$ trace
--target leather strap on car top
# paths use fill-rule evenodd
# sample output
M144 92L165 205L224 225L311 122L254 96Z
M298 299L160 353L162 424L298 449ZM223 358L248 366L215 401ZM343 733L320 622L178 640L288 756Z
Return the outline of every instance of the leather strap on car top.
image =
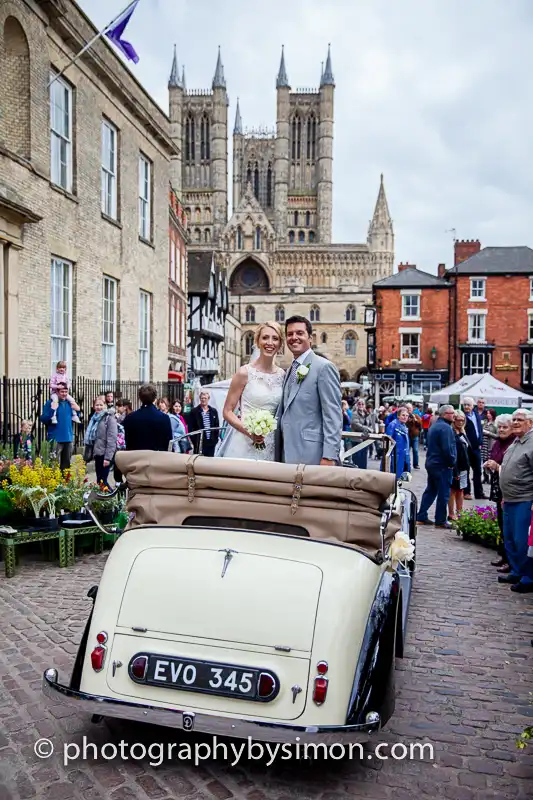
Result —
M196 478L194 470L194 463L199 454L196 454L191 456L187 462L186 467L187 474L188 478L188 502L191 503L194 501L196 484Z
M291 506L291 513L293 516L296 512L299 504L303 482L303 474L305 469L305 465L299 464L296 469L296 477L295 482L293 486L293 490Z

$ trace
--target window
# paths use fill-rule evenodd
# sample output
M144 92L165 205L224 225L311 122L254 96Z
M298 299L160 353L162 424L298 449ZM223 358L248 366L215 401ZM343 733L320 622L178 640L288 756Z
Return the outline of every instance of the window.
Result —
M102 299L103 303L102 314L102 381L112 381L116 380L117 364L117 281L110 277L104 276L103 281L103 295Z
M490 352L463 352L462 357L462 376L466 375L490 373L491 369L491 356Z
M201 230L200 228L195 228L194 233L195 237L195 241L198 243L200 243L202 239L202 235Z
M345 355L351 357L356 356L357 352L357 338L355 333L349 330L345 335L344 339L345 343Z
M272 167L270 163L269 163L267 171L267 194L266 203L267 207L272 207Z
M139 318L139 381L146 382L150 380L150 355L151 337L150 332L151 310L151 296L148 292L141 290L140 293Z
M255 235L255 249L260 250L261 250L261 229L259 226L256 228Z
M486 315L478 313L468 313L468 342L485 342L486 320Z
M247 323L255 323L256 319L255 318L255 308L252 306L247 306L245 312L245 319Z
M64 359L69 365L71 358L72 332L72 263L58 258L53 257L51 261L51 360L52 372L55 372L57 362Z
M309 210L308 212L307 210L305 219L306 219L305 223L306 227L309 227L310 225L311 216Z
M251 356L254 348L254 334L251 332L247 332L244 337L244 347L246 356Z
M211 241L211 233L210 229L206 228L204 232L204 240L207 244L208 243Z
M205 115L201 118L200 130L201 138L200 157L202 161L206 161L210 160L210 125L209 118Z
M533 310L529 310L528 313L528 341L533 341Z
M285 320L285 310L283 306L278 305L275 309L275 321L279 323L283 323Z
M407 295L402 295L402 319L411 318L420 319L420 294L409 294Z
M310 311L310 321L313 322L319 322L320 320L320 309L318 305L312 305Z
M294 244L295 238L295 232L291 230L289 233L289 242L290 244Z
M195 162L195 122L193 116L189 115L186 120L185 127L185 159L187 163L192 164Z
M300 231L298 235L299 244L300 243L305 243L305 233L304 231Z
M72 88L62 79L58 77L50 87L50 115L51 137L51 180L53 184L61 187L68 192L72 192L72 119L73 95ZM55 77L53 72L51 78Z
M420 333L401 333L401 360L407 360L420 361Z
M486 299L485 288L486 281L485 278L478 279L470 278L470 300L478 301L482 301Z
M310 231L309 234L309 242L312 243L315 241L315 233L314 231Z
M522 384L527 385L533 384L533 359L532 357L533 353L530 351L526 351L522 353Z
M356 321L356 309L354 305L351 304L347 306L346 311L345 317L347 322L352 322Z
M237 229L237 250L241 250L243 246L242 231L240 225Z
M254 194L257 200L259 200L259 170L257 162L255 165L254 174Z
M147 241L151 241L151 194L152 166L151 162L142 154L139 159L139 233L140 237Z
M300 212L296 211L294 213L294 225L297 226L298 226L299 218L299 213Z
M323 344L327 344L327 333L323 332L321 335L321 343Z
M113 219L117 219L117 152L118 130L109 122L105 120L102 122L101 139L101 209L104 214Z
M533 277L530 277L529 281L530 287L530 295L529 300L532 301L533 301Z
M299 160L301 157L301 120L299 115L295 114L292 121L292 160Z
M316 152L316 118L312 113L307 121L307 159L315 160Z

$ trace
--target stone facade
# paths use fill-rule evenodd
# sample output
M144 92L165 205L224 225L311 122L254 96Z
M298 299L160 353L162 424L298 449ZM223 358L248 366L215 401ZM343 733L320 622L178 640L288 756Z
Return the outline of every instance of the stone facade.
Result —
M382 177L377 202L365 244L332 244L332 194L334 97L335 85L329 51L318 89L291 90L283 52L277 79L277 130L245 130L237 101L233 138L233 210L231 219L223 218L227 199L227 185L222 186L221 175L227 173L227 162L222 157L222 134L227 135L227 93L220 52L211 91L188 91L175 54L169 84L172 135L183 153L172 161L172 182L180 189L189 218L193 248L215 249L218 264L226 270L229 280L233 312L242 325L242 358L246 361L250 335L257 322L298 314L310 316L316 328L316 347L335 362L347 380L358 376L366 367L366 336L363 324L363 306L371 301L372 283L393 273L394 235Z
M166 379L168 364L168 296L169 164L177 149L170 138L169 121L120 61L111 45L101 39L49 89L51 70L60 71L97 31L72 0L27 3L22 0L6 0L0 6L0 74L6 82L0 96L0 240L4 269L4 291L8 293L7 314L0 309L1 368L8 376L48 375L57 354L65 353L72 373L94 378L115 377L125 380ZM144 228L140 229L141 155L145 170ZM103 165L103 150L110 159Z
M182 205L174 190L171 187L169 195L169 326L168 348L169 371L181 373L185 377L187 366L187 327L188 283L187 248L188 234L187 227L188 221Z

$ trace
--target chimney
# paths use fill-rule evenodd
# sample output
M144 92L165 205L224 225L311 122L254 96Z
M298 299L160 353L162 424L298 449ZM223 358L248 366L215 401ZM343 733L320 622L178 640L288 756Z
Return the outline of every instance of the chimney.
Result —
M481 248L480 240L461 240L459 241L455 241L454 248L454 265L456 266L479 252Z
M398 266L398 272L400 272L406 269L410 268L415 269L417 265L408 264L410 263L405 263L405 265L402 261Z
M443 262L438 265L438 277L444 279L446 276L446 266Z

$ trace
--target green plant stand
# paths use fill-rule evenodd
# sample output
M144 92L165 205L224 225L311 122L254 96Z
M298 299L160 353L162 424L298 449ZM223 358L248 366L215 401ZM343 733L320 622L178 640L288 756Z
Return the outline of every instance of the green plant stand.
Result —
M0 543L3 556L6 578L10 578L14 577L16 569L17 557L16 548L21 545L39 542L50 542L54 540L58 540L59 555L59 563L60 567L67 567L67 552L65 531L61 529L54 531L41 531L31 532L19 531L18 533L0 537Z
M104 543L111 543L113 546L120 534L103 533L97 526L78 529L73 528L61 529L65 535L66 547L66 566L73 566L75 562L75 547L76 537L90 535L94 535L94 546L93 550L94 554L99 554L103 553L104 547Z

